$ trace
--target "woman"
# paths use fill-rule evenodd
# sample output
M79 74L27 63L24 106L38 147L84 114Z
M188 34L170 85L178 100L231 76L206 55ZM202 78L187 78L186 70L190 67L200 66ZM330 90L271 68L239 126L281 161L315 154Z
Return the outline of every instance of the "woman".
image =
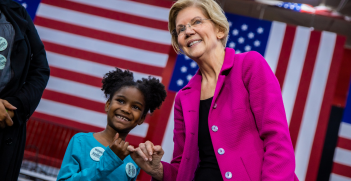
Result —
M169 29L172 34L172 45L178 53L183 53L195 61L200 69L184 88L180 90L175 99L174 114L175 123L174 130L174 150L172 163L160 162L163 152L161 146L155 146L150 142L142 143L131 155L135 162L147 173L152 176L154 180L179 181L233 180L246 181L272 180L292 181L297 179L294 173L295 165L294 152L290 138L279 84L275 76L262 56L256 52L236 54L233 49L225 47L228 36L229 26L223 11L214 0L179 0L172 6L169 16Z

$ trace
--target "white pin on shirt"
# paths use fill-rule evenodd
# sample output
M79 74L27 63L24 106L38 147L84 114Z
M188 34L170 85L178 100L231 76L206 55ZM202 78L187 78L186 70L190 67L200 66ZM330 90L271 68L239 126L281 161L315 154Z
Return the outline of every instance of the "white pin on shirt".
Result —
M130 178L134 178L136 175L136 168L133 163L129 162L129 164L128 162L125 168L126 169L126 173Z
M0 70L3 70L6 64L6 60L7 60L4 56L0 54Z
M1 37L0 38L0 51L2 51L6 49L8 45L7 40L5 38Z
M103 154L105 150L103 149L105 148L99 147L95 147L91 149L90 154L91 159L93 159L95 161L100 161L100 158Z

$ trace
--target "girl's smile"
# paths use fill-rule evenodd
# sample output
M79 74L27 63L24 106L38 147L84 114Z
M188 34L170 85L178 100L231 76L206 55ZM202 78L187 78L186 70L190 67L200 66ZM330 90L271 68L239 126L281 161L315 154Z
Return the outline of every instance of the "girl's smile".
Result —
M105 109L107 113L107 118L108 126L120 133L127 133L136 126L142 124L144 120L144 118L142 115L145 108L145 103L144 96L141 91L134 87L130 86L126 87L122 87L120 90L116 91L112 98L106 102Z

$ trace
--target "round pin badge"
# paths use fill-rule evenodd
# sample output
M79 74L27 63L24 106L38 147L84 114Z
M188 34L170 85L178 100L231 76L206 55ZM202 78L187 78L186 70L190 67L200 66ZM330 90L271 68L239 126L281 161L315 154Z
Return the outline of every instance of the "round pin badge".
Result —
M7 59L2 55L0 53L0 70L3 70L5 66L6 62Z
M6 49L8 45L7 40L5 38L1 37L0 38L0 51L2 51Z
M133 163L129 162L129 164L128 162L125 168L126 168L126 173L130 178L134 178L136 175L136 171L137 173L135 165Z
M100 161L100 158L103 154L105 150L103 149L105 148L99 147L95 147L91 149L90 154L91 159L95 161Z

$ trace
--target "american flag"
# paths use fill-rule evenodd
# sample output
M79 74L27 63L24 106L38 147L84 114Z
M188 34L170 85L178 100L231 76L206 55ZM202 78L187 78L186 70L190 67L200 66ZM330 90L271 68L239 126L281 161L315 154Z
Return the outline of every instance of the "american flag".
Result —
M330 181L351 181L351 95L349 91L348 99L344 110L344 114L340 125L339 132L339 137L337 142L337 146L334 153L334 157L333 161L334 161L332 168L332 172L330 177Z
M134 72L137 79L150 75L157 77L167 86L167 97L160 110L149 116L146 122L132 131L127 139L133 144L137 144L147 139L162 145L165 151L163 161L170 161L172 157L173 145L173 103L176 92L187 84L198 68L194 61L183 55L176 56L170 45L171 37L167 29L168 12L172 2L163 0L119 0L63 0L37 0L39 5L32 15L39 34L45 46L51 71L51 77L40 104L33 116L56 123L78 128L89 131L100 131L106 126L106 116L104 112L105 99L100 89L102 76L116 66L125 69L129 69ZM257 51L265 57L280 83L290 131L296 157L296 173L300 180L316 180L331 105L345 38L334 33L315 31L311 28L288 25L284 23L267 21L230 14L226 14L230 24L229 40L227 46L235 49L237 53L249 51ZM23 0L17 0L30 9L31 4Z
M51 71L51 75L46 89L33 117L87 131L99 131L106 127L106 114L104 110L105 99L101 88L101 82L103 75L117 67L133 71L136 80L151 75L161 80L167 86L170 79L169 73L174 65L176 55L171 52L171 36L167 29L168 13L171 2L161 1L144 1L140 0L128 1L104 0L100 1L90 0L52 0L32 1L18 0L27 10L33 19L37 30L47 52L47 57ZM148 138L153 138L153 131L149 124L153 119L156 124L158 118L169 117L172 104L166 104L174 100L171 92L160 112L156 112L154 116L148 116L144 124L138 126L130 132L127 140L136 145Z

